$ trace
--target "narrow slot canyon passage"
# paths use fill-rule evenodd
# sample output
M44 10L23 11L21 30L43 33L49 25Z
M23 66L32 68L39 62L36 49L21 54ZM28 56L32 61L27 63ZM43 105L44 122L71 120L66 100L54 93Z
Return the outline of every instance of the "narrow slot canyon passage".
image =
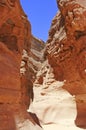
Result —
M34 99L33 104L32 102L28 111L36 113L44 128L45 129L53 129L55 126L55 129L59 128L63 129L65 126L65 129L81 129L75 126L79 126L83 128L84 128L83 124L85 124L85 120L81 118L79 113L82 113L82 117L83 115L84 117L83 112L79 112L80 110L83 111L81 107L81 100L85 100L83 99L85 95L82 95L80 94L76 96L76 93L78 93L78 90L74 90L74 93L73 90L75 88L68 88L68 85L72 86L71 85L69 82L67 86L65 84L70 81L66 81L65 78L61 78L64 80L60 81L61 77L63 77L64 73L63 74L62 69L58 68L58 63L55 72L54 71L53 63L50 63L50 66L49 63L49 58L47 62L47 60L43 59L44 60L41 64L41 69L40 67L38 68L39 70L36 75L33 86L34 94ZM58 44L58 39L62 38L63 39L67 39L65 38L67 34L66 35L63 28L61 31L58 29L60 25L61 27L62 25L62 29L65 23L63 17L62 20L59 24L60 17L59 12L54 18L52 22L50 32L48 29L47 31L49 31L49 37L47 38L48 42L47 44L51 44L50 50L53 55L57 53L56 51L62 48ZM41 28L43 24L43 28L47 26L44 25L48 23L46 21L44 17L44 19L43 22L40 28ZM38 12L34 11L37 13L33 14L35 18L36 19L40 19L41 17L38 18ZM35 51L35 48L33 48L33 53L35 52L35 55L39 57L39 55L42 57L40 53L37 55ZM40 33L44 32L47 30L40 30ZM36 22L35 25L38 29L39 25L38 26ZM71 45L68 48L69 48L69 52L73 45L71 47ZM44 56L45 55L44 50L42 51L42 56L44 52ZM76 71L74 67L73 70L76 74ZM55 49L54 45L55 43L57 45ZM61 40L62 43L61 43L63 47L63 40ZM82 80L80 84L84 84ZM74 78L74 82L77 82L77 78L76 81ZM51 57L51 62L53 62L52 58ZM68 65L71 67L72 63L71 64ZM55 76L55 74L57 76L57 80ZM31 17L29 14L28 18ZM70 39L70 44L71 44L71 40ZM82 96L82 99L79 98ZM42 6L43 6L46 8L43 4ZM40 22L41 24L41 20L39 20ZM34 28L33 24L32 27L33 28ZM67 70L65 70L65 74ZM68 73L67 71L68 75L71 75ZM78 78L79 78L78 74L77 77ZM71 80L73 79L69 79L67 80ZM53 12L52 10L49 11ZM52 39L51 41L49 40ZM47 46L49 45L44 45ZM50 116L51 114L51 118Z
M25 2L24 0L5 0L7 1L0 0L0 12L2 12L0 16L0 130L55 130L59 129L64 130L82 130L86 129L86 2L81 0L64 0L42 1L38 0L34 2L33 0Z

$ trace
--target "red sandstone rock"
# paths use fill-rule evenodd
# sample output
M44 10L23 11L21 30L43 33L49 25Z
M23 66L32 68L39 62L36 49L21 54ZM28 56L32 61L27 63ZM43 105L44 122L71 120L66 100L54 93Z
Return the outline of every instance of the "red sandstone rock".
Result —
M86 127L86 123L85 125L86 119L86 104L84 100L84 96L86 93L86 57L86 13L86 4L85 0L71 0L57 0L60 10L53 20L50 31L49 32L49 38L47 42L47 48L46 52L50 65L52 66L55 77L56 80L61 81L66 81L64 86L62 87L71 93L72 95L76 95L76 99L80 98L82 96L83 103L79 102L81 103L77 103L77 113L76 124L81 127ZM82 103L83 104L85 105L83 107ZM84 108L84 112L83 110Z
M38 120L36 117L34 121L33 114L29 113L26 111L29 106L30 102L31 97L33 96L32 83L30 78L28 83L28 72L29 74L28 65L28 58L30 50L31 43L30 38L31 40L31 27L29 22L20 5L20 4L19 0L9 0L3 1L5 0L0 0L0 13L1 11L0 18L0 130L28 130L26 129L33 130L41 130L41 127L35 122L38 122ZM21 66L25 65L24 70L19 66L23 65ZM23 60L23 64L22 62Z
M86 36L85 38L86 26L85 21L86 13L86 9L84 3L84 1L73 1L59 0L59 7L61 11L61 12L57 14L52 23L51 29L49 33L49 39L47 45L47 50L49 62L53 68L54 70L55 76L57 80L65 80L72 86L71 89L70 93L75 94L80 94L85 93L86 89L85 80L86 82L85 65L86 67L85 53L86 49L85 51L86 46L85 42ZM59 71L60 73L60 75L58 75ZM75 84L77 85L71 85L73 84L71 83ZM75 89L76 87L77 86L77 89ZM83 20L83 24L82 22ZM53 59L53 63L52 61ZM74 86L74 88L72 87ZM56 72L57 70L57 73Z

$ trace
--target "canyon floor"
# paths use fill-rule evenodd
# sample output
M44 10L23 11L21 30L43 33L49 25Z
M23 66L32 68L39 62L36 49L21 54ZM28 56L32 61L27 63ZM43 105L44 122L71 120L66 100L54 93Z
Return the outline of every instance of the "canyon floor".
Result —
M27 111L30 111L36 113L39 119L44 130L58 130L56 129L65 130L81 130L79 129L83 130L83 129L76 126L74 120L76 119L77 113L75 98L75 96L70 95L70 93L64 89L63 90L62 85L65 83L63 82L56 81L52 82L49 86L49 87L44 86L42 85L40 86L39 84L35 84L34 87L34 100L32 104L30 105L30 109Z
M84 130L82 129L81 129L75 126L69 126L57 124L53 124L51 125L44 125L43 128L45 130L58 130L56 129L63 130Z

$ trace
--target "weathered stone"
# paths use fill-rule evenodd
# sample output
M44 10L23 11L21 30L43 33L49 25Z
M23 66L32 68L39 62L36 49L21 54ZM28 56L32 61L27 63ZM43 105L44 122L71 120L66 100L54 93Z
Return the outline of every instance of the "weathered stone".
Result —
M84 100L84 96L86 93L86 74L85 70L86 66L86 26L86 4L85 0L82 1L80 0L57 0L60 10L58 14L55 17L52 23L51 28L49 32L49 39L47 42L47 55L50 65L52 66L56 81L57 80L62 81L66 81L63 87L65 89L73 95L76 95L76 98L78 98L78 95L82 95L83 99L81 100ZM81 127L86 127L85 123L86 121L86 112L85 114L86 108L86 104L84 101L84 109L82 104L81 103L77 103L77 113L76 124ZM84 117L83 115L84 113Z
M38 120L36 117L34 121L34 119L31 113L27 113L27 110L30 104L31 97L32 99L33 97L33 85L31 80L32 77L29 76L28 61L28 57L30 52L31 40L31 27L29 22L20 5L20 4L19 0L1 0L0 3L0 12L2 12L0 15L0 130L20 130L25 129L36 130L40 130L42 129L39 125L41 124L37 124ZM21 67L22 61L24 61L25 65L24 67L25 71L20 69ZM25 49L26 54L22 53L24 52Z

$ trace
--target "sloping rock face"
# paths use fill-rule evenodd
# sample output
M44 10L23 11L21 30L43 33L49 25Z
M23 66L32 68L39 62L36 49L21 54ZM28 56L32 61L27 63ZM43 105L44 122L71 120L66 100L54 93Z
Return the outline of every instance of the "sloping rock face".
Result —
M1 11L0 18L0 130L26 130L28 129L33 130L41 130L38 120L35 114L31 113L27 113L27 111L26 111L29 106L32 93L32 89L30 85L31 81L29 82L28 83L27 73L29 73L28 67L27 58L29 55L31 43L30 41L31 37L31 27L29 22L28 21L26 16L21 8L19 0L9 0L3 1L5 0L0 0L0 13ZM25 67L24 70L22 68L24 62ZM35 122L37 121L38 123ZM27 55L26 53L27 51ZM23 60L23 64L22 62Z
M45 54L47 57L49 61L49 64L52 66L54 75L56 80L61 81L65 81L63 88L67 90L70 94L75 95L76 99L77 107L77 113L76 122L75 120L76 125L82 127L86 127L86 84L86 21L86 1L84 0L57 0L60 11L59 12L55 17L53 20L50 31L49 32L49 38L47 42L47 45Z
M43 41L38 39L31 35L30 42L29 40L31 47L30 46L30 50L27 46L25 50L24 48L23 51L21 65L20 72L22 76L22 82L23 80L22 85L23 86L21 87L26 88L24 87L26 84L27 88L25 93L23 88L23 91L24 94L27 93L31 100L30 101L32 100L32 102L34 97L33 88L33 84L36 78L36 75L39 70L41 67L43 60L44 62L43 55L44 49L45 45ZM28 99L27 101L24 95L24 102L28 102L29 104Z
M38 116L43 125L45 130L52 129L55 127L55 129L67 129L65 130L71 129L69 130L75 129L79 130L80 129L86 128L86 21L86 1L84 0L58 0L57 2L60 10L54 18L52 22L51 28L49 32L49 36L44 54L45 62L43 63L41 68L37 75L36 81L34 83L34 90L35 96L33 104L31 104L31 110L33 109ZM80 128L77 127L82 127Z
M38 71L39 71L41 67L43 62L44 62L43 54L44 52L45 44L42 40L35 38L37 37L32 36L31 41L31 47L29 57L29 61L28 65L29 69L29 74L30 72L30 70L33 74L31 78L32 79L33 79L32 81L33 83L36 78L36 75Z

